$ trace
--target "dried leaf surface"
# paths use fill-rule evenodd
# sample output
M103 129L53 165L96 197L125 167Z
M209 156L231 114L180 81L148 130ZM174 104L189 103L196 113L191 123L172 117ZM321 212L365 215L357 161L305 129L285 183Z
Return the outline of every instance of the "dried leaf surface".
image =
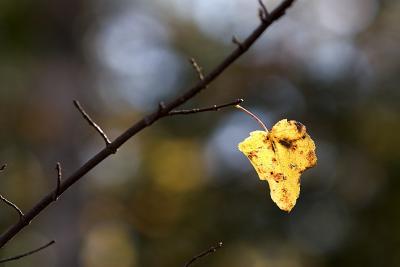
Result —
M245 154L253 165L259 176L260 180L265 180L269 183L271 199L277 204L279 208L288 212L293 208L300 193L300 175L307 169L316 165L317 159L315 152L315 145L313 141L306 132L306 127L297 121L284 119L275 124L270 132L262 131L254 131L249 134L251 135L238 145L239 150Z

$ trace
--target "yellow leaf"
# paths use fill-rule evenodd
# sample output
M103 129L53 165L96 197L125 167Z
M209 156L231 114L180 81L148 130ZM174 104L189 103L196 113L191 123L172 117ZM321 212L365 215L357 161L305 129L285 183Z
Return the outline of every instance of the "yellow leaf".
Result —
M315 152L315 145L313 141L306 132L306 127L297 121L284 119L275 124L270 132L264 131L254 131L249 134L251 135L238 145L239 150L245 154L253 165L259 176L260 180L265 180L269 183L271 199L277 204L279 208L288 212L293 208L300 193L300 175L307 169L316 165L317 159Z

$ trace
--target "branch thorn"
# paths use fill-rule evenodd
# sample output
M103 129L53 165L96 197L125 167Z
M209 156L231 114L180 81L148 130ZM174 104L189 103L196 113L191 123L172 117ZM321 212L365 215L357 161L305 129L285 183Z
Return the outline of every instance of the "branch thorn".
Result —
M60 188L62 176L62 172L61 165L58 161L56 164L57 176L57 183L56 188L54 192L53 199L55 201L57 201L60 194Z
M160 101L158 105L158 113L161 114L164 110L166 107L165 103L162 101Z
M17 212L19 216L21 221L24 219L24 213L22 211L17 205L10 201L0 194L0 200L4 202L7 205L12 208Z
M23 221L24 219L24 214L20 208L15 204L0 194L0 200L7 205L15 210L18 214L20 218L20 221ZM0 168L1 173L3 171L4 171L7 165L8 164L3 164Z
M199 78L201 81L204 80L204 75L202 71L202 69L199 65L194 58L190 58L189 61L194 69L197 73L199 77Z
M241 43L243 42L240 42L237 36L233 35L232 40L233 43L238 46L240 50L244 51L245 49L243 44Z
M77 100L73 100L73 102L75 106L81 114L86 121L99 133L105 142L107 147L108 146L111 144L111 142L105 133L101 128L101 127L94 122L90 116L86 112L81 105Z

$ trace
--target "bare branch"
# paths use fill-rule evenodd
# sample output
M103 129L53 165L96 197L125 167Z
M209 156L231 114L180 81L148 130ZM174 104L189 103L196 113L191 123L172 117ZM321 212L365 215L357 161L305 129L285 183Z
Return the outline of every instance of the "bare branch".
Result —
M199 77L200 80L203 80L204 79L204 75L202 71L202 69L198 64L194 58L190 58L189 60L191 64L197 73Z
M269 13L265 5L262 0L258 0L260 6L259 13L260 20L263 22L266 22L267 18L269 15Z
M41 251L54 244L55 244L55 241L53 240L45 245L36 249L19 255L12 257L0 260L0 264L21 259L22 258L26 257Z
M233 51L224 59L210 72L200 81L184 93L178 96L170 102L161 110L158 106L155 111L144 117L124 132L112 142L100 151L74 172L68 177L63 180L60 186L60 195L68 189L86 174L100 163L106 158L115 153L117 149L121 146L133 136L162 118L167 117L169 112L187 102L203 90L218 77L253 45L256 40L262 35L269 26L283 16L288 8L292 5L295 0L284 0L280 5L271 12L267 19L260 24L242 43L242 47L238 47ZM53 202L53 191L45 196L26 213L24 219L12 226L2 234L0 236L0 248L2 247L17 234L28 225L30 221L36 217Z
M100 126L97 125L85 111L81 105L77 100L73 100L73 102L75 106L79 111L87 122L99 133L105 142L107 147L110 143L111 145L111 141L108 138L104 131L102 130Z
M20 221L22 221L24 217L24 213L21 210L17 205L10 201L0 194L0 200L6 204L7 205L14 209L19 215L20 219Z
M169 116L180 115L186 115L196 113L212 111L218 111L223 108L233 106L235 106L243 102L243 99L237 99L235 101L220 105L215 105L211 107L203 108L198 108L187 110L174 110L169 112L168 114Z
M58 161L56 164L57 176L57 183L56 188L54 192L53 200L56 201L57 201L58 198L60 194L60 188L62 176L62 172L61 165Z
M188 267L192 264L199 259L215 252L224 245L223 244L222 242L219 242L217 245L213 246L207 250L203 252L196 256L195 256L184 265L184 267Z

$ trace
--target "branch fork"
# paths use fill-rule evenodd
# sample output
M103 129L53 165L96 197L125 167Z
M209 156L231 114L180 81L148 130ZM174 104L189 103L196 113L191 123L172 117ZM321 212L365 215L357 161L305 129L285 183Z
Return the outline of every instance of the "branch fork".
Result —
M267 23L267 20L270 14L269 13L265 5L262 0L258 0L260 6L259 11L259 17L262 22L263 23Z

